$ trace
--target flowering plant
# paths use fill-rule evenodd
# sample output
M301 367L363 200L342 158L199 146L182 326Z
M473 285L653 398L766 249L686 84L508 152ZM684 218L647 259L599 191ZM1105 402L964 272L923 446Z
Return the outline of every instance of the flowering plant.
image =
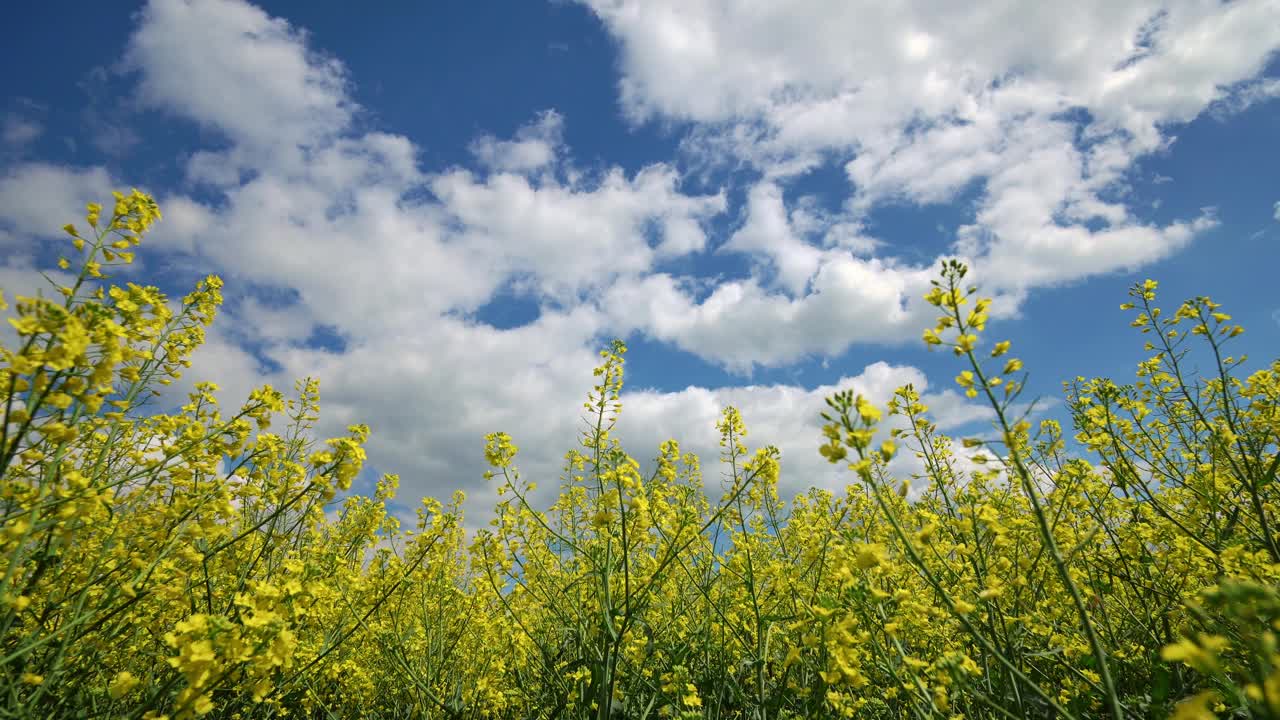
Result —
M900 387L884 409L848 390L828 398L819 453L853 471L845 493L813 489L789 501L779 497L780 453L770 445L748 450L746 421L732 406L719 419L724 481L708 490L698 458L665 441L648 478L612 434L621 409L625 344L603 350L580 447L567 453L557 498L545 507L517 467L515 439L498 431L487 436L483 453L501 498L488 528L464 533L459 492L447 505L425 498L410 530L387 511L399 478L384 475L370 498L348 492L365 459L366 425L319 444L310 437L319 412L319 384L304 378L290 400L269 386L255 390L234 414L220 410L212 383L198 384L177 412L143 414L144 402L183 373L221 304L221 280L209 276L175 307L154 287L104 285L104 270L127 262L161 212L149 195L117 193L111 213L89 204L83 228L67 224L74 279L54 285L61 300L19 296L14 305L15 346L0 348L0 717L365 717L511 718L1140 717L1280 717L1280 544L1276 524L1280 459L1280 360L1241 378L1244 359L1226 353L1242 329L1210 298L1193 298L1168 317L1155 305L1157 283L1136 284L1122 307L1148 341L1133 385L1080 377L1065 386L1077 451L1055 421L1032 424L1016 412L1026 374L1009 341L983 344L990 301L964 285L967 268L948 261L926 299L941 312L924 343L951 349L962 365L955 382L993 410L991 439L943 437L913 386ZM1193 343L1203 350L1204 376L1191 364ZM918 473L895 469L914 458Z

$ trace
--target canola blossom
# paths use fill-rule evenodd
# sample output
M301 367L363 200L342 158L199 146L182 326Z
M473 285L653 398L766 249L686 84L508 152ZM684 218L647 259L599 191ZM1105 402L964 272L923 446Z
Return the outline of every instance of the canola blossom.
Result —
M721 483L706 485L700 459L665 441L648 476L613 436L620 413L626 348L619 340L603 351L579 444L565 455L557 499L543 507L518 467L517 439L498 431L484 438L482 455L500 498L488 528L465 532L459 492L446 503L424 498L411 529L387 511L399 478L383 475L371 497L349 492L364 463L369 427L352 424L344 436L318 442L319 384L300 379L291 398L270 387L257 388L234 412L218 407L213 383L198 384L174 413L144 412L146 401L183 374L220 307L222 282L211 275L177 303L151 287L110 285L109 269L127 263L161 212L151 197L135 190L66 227L68 252L57 264L75 278L49 296L0 298L17 339L0 354L0 717L23 718L705 718L1280 718L1280 484L1280 359L1250 371L1229 346L1244 330L1209 297L1194 298L1167 315L1156 304L1157 282L1138 283L1124 305L1148 352L1131 384L1079 377L1064 386L1074 429L1017 415L1026 373L1012 341L984 338L990 302L965 284L966 266L949 260L926 298L940 313L922 339L955 355L957 387L994 410L989 438L942 436L914 387L899 387L885 408L847 390L827 398L820 454L849 470L847 490L779 497L780 451L749 444L745 418L730 406L719 420ZM895 477L891 460L912 455L924 471Z

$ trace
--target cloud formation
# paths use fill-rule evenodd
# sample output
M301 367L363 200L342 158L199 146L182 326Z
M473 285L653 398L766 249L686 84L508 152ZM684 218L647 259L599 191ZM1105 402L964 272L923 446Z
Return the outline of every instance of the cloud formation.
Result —
M732 6L710 0L585 0L616 37L623 61L619 87L623 111L636 123L658 118L686 122L692 129L685 149L708 162L748 162L769 178L794 176L839 157L853 190L846 204L856 217L884 202L947 203L976 185L981 191L974 222L958 230L955 249L978 265L984 282L1017 291L1134 267L1170 256L1216 222L1210 213L1161 225L1142 221L1123 202L1127 176L1137 159L1172 143L1171 125L1192 120L1211 106L1233 112L1275 95L1276 79L1257 78L1276 49L1280 6L1268 0L1221 3L1203 0L963 6L926 0L873 3L808 0L780 5ZM791 245L784 228L774 236Z

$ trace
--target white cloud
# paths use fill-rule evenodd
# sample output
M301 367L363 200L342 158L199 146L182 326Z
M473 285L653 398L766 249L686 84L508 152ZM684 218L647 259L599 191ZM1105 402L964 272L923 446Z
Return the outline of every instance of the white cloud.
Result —
M639 279L620 279L605 293L602 305L618 330L641 331L736 372L749 373L754 365L782 366L812 354L837 355L854 343L890 343L918 337L929 313L922 298L935 274L934 268L903 267L877 259L862 259L837 250L824 253L807 295L797 299L766 290L755 280L721 282L707 297L698 302L688 284L663 273Z
M415 146L401 135L351 132L349 125L355 105L347 93L344 67L309 50L303 32L242 3L160 0L147 8L127 56L141 74L142 96L150 103L223 131L233 143L229 149L194 153L186 165L189 179L224 192L226 203L213 215L187 207L191 223L212 225L203 242L233 269L256 281L294 286L317 316L372 334L451 309L474 310L512 275L534 274L534 286L549 296L572 295L588 283L607 282L609 271L642 272L658 257L695 250L705 242L697 224L723 206L722 198L687 198L677 191L678 178L670 169L657 165L630 179L613 169L596 183L534 180L500 170L532 171L555 161L562 120L555 112L544 113L512 142L483 137L473 148L494 174L478 178L463 169L429 177L417 170ZM641 232L648 223L658 223L663 241L652 250ZM441 202L404 200L407 193L428 187ZM333 274L333 262L341 262L342 275Z
M1225 120L1231 115L1244 111L1257 104L1271 101L1280 96L1280 78L1259 78L1239 83L1233 91L1216 100L1210 110L1221 119Z
M1276 95L1276 79L1256 78L1279 45L1280 5L1268 0L1221 3L1205 0L963 5L925 0L883 3L812 0L742 7L706 0L585 0L619 41L623 74L619 84L623 111L636 122L664 117L694 124L684 147L700 164L753 164L767 178L778 182L835 158L843 162L853 187L848 206L858 216L885 202L948 203L974 184L981 190L975 222L958 233L959 250L1010 288L1067 282L1169 256L1214 222L1207 214L1158 227L1135 218L1121 199L1127 175L1137 158L1171 143L1168 129L1213 107L1233 112ZM771 242L791 245L793 235L775 222ZM771 243L754 237L753 250Z
M929 122L963 110L994 83L1023 79L1040 90L1016 89L1036 103L1082 106L1138 133L1155 121L1191 119L1226 86L1257 74L1277 42L1273 32L1280 9L1266 0L1227 4L1197 0L1162 2L1092 2L1068 6L1014 4L974 7L934 2L853 3L830 0L802 0L784 5L731 6L707 0L653 2L586 0L621 42L624 74L620 84L625 110L638 119L659 113L709 123L821 107L839 99L857 99L846 106L845 138L866 139L876 130L895 130L913 115Z
M39 122L10 113L5 116L3 128L0 132L0 140L9 147L21 148L31 143L43 133L44 128Z
M986 193L973 223L959 228L957 250L975 259L989 288L1026 288L1056 284L1115 270L1133 269L1168 256L1188 244L1195 235L1217 224L1211 212L1204 212L1197 218L1160 227L1136 221L1124 205L1104 200L1099 195L1131 159L1117 141L1101 142L1082 153L1071 140L1072 127L1064 123L1051 121L1020 129L1005 139L1000 162L986 177ZM1100 223L1096 228L1085 225L1091 220Z
M747 217L744 223L717 252L735 251L767 258L772 263L777 275L777 284L794 295L803 294L808 282L818 270L822 253L797 233L785 206L781 188L772 182L764 181L751 188L747 203Z
M1280 201L1277 201L1273 207L1273 216L1275 220L1280 221Z
M158 201L162 209L163 220L154 227L149 237L149 247L192 254L197 252L196 242L202 237L209 234L216 215L204 206L182 195L162 196Z
M140 99L145 103L176 113L223 133L248 154L284 162L299 162L298 149L323 143L345 130L357 108L347 93L346 71L338 60L321 57L306 44L306 33L248 3L219 0L153 0L142 10L139 26L131 37L125 59L126 66L141 72Z
M480 137L472 143L471 150L480 162L492 170L503 172L526 173L547 168L553 164L562 145L563 117L552 109L541 113L536 121L518 130L514 140L504 141L488 135Z
M486 258L491 270L501 275L533 274L532 286L538 294L567 301L579 293L607 286L614 276L647 272L657 260L701 250L707 240L699 225L724 210L724 196L686 196L679 191L679 176L666 165L653 165L628 179L620 169L610 169L596 184L562 184L550 178L540 182L518 175L496 172L483 181L462 169L431 178L430 187L449 215L463 227L457 242ZM648 225L656 225L660 240L652 247L645 235Z
M111 199L111 191L120 187L104 168L70 169L43 163L24 163L9 168L0 178L0 226L9 226L9 243L32 245L32 239L40 237L66 237L61 227L70 222L86 228L83 216L85 205L91 201L106 205Z

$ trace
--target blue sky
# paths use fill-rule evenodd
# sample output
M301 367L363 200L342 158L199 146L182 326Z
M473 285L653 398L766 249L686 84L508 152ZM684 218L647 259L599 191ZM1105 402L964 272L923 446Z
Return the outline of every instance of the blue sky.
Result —
M1280 301L1272 269L1280 259L1280 170L1274 160L1280 119L1280 4L1267 0L978 5L958 13L950 3L807 1L769 7L698 0L406 3L355 13L342 4L163 0L86 18L79 2L31 3L11 14L13 37L0 51L7 82L0 113L0 288L29 293L58 256L57 228L115 187L139 186L158 196L165 214L130 277L179 296L208 272L227 280L227 305L187 381L215 379L232 407L255 385L319 376L325 433L357 421L371 424L370 470L401 473L404 500L467 489L477 510L493 499L480 477L483 433L503 429L515 435L526 471L550 486L574 434L598 349L617 335L630 344L622 439L643 462L670 436L714 462L716 413L729 402L742 409L754 442L781 447L786 489L844 484L816 455L822 395L851 384L882 403L899 383L923 385L946 428L980 431L983 411L954 392L955 359L918 341L933 314L920 300L942 257L962 256L997 303L989 340L1010 338L1032 374L1026 397L1044 396L1051 417L1061 381L1079 374L1130 378L1142 344L1117 308L1131 282L1157 278L1167 304L1209 293L1248 328L1237 348L1263 362L1280 341Z

